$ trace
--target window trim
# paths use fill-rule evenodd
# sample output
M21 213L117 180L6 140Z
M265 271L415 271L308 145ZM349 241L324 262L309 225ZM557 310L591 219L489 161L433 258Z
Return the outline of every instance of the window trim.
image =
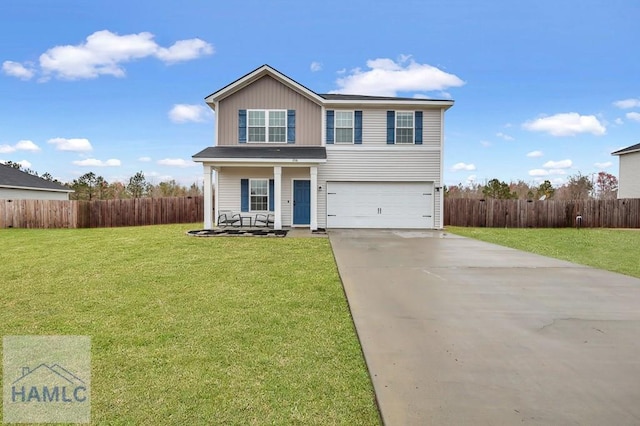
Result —
M249 178L248 193L248 212L269 212L269 202L271 195L269 189L269 178ZM257 181L261 181L266 182L266 187L267 191L266 198L266 210L254 210L252 207L252 197L262 197L265 195L253 195L251 190L252 188L252 183Z
M246 124L247 143L281 143L285 144L288 143L288 109L247 109ZM265 123L264 127L265 131L265 141L250 141L250 133L249 131L250 127L262 128L264 126L249 126L250 119L249 118L251 112L264 112L265 116ZM284 113L284 126L270 126L269 119L269 114L272 112L279 112ZM269 141L269 131L270 127L276 128L280 128L284 130L284 141Z
M334 118L333 116L334 124L334 144L355 144L355 110L334 110ZM339 127L337 123L338 121L337 117L338 113L351 113L351 127ZM337 131L339 129L348 129L351 129L351 142L338 142Z
M395 139L394 142L395 144L406 145L415 144L415 111L404 111L400 110L400 111L396 110L395 112L394 125L395 123L394 135ZM399 142L398 133L398 129L411 129L411 142ZM411 114L412 120L412 125L409 127L400 127L398 120L400 114Z

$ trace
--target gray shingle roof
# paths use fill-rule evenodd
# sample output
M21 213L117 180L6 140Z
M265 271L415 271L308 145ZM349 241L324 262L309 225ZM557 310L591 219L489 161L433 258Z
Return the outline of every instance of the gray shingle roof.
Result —
M640 151L640 143L628 147L614 152L613 151L612 155L616 155L625 154L633 152Z
M326 100L333 101L339 100L352 101L395 101L402 100L419 102L422 101L426 102L439 101L450 101L452 100L434 99L419 98L403 97L397 97L375 96L362 95L340 94L317 94Z
M285 146L217 146L215 147L209 147L192 156L194 159L205 158L209 159L222 158L235 158L239 159L248 158L273 159L297 159L302 160L307 159L311 160L326 159L326 147L314 147L297 146L299 147Z
M6 165L0 163L0 187L15 187L32 188L42 190L48 190L72 192L74 191L69 188L54 182L51 182L36 176L27 173Z

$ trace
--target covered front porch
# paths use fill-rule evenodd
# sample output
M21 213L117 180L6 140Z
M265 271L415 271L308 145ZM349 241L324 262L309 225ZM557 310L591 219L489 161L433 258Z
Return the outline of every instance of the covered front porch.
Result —
M231 216L240 221L239 226L250 226L263 223L266 216L272 222L273 230L280 230L284 227L305 227L313 231L318 230L318 166L326 161L326 152L324 147L211 147L194 156L194 161L203 162L204 178L204 226L207 230L222 224L218 221L227 219Z

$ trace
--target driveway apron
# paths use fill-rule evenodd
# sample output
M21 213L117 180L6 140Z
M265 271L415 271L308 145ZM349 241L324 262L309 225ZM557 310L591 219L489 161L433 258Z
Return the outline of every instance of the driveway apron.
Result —
M521 424L568 425L640 425L640 280L633 278L436 231L331 230L329 236L385 425L504 425Z

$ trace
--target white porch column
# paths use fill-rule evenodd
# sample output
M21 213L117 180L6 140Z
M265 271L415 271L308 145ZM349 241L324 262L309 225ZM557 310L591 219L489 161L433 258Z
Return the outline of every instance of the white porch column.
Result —
M218 219L219 206L218 185L218 175L220 168L219 168L213 171L213 189L214 205L214 209L213 213L214 213L213 221L215 226L217 227L218 225L217 219Z
M318 230L317 211L317 166L310 166L310 230Z
M211 229L213 226L213 219L212 221L213 214L212 191L212 169L210 165L203 164L204 174L204 181L203 185L204 195L204 229Z
M274 166L274 190L275 194L273 194L274 198L274 230L282 230L282 217L281 186L281 182L282 166Z

